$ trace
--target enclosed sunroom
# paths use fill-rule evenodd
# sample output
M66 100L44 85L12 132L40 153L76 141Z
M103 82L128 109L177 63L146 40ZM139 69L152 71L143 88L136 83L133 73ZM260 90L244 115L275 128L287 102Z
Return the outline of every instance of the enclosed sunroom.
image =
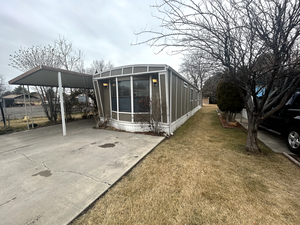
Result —
M154 114L154 110L159 111L159 117L158 121L162 132L169 134L172 133L201 108L201 94L198 89L176 71L167 65L163 64L153 65L132 65L114 68L110 70L98 73L93 76L93 82L98 108L98 114L101 121L108 120L111 127L132 132L141 132L150 131L146 121L140 118L147 118L147 115ZM156 106L158 102L158 109L154 109L154 103Z

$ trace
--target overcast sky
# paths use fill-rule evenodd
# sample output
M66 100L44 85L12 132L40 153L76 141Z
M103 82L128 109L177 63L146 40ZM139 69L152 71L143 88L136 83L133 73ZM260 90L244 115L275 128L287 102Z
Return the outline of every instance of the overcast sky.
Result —
M9 58L14 52L19 50L21 46L25 48L35 45L44 45L52 44L61 36L73 43L73 49L79 49L84 52L85 67L89 67L93 60L100 59L107 61L112 61L115 66L120 66L132 64L166 64L178 71L181 60L181 55L171 55L166 52L158 54L154 54L155 50L146 45L134 46L130 45L138 40L143 40L146 38L133 33L146 27L153 30L159 30L160 21L153 17L152 14L158 15L158 12L151 5L155 4L156 0L1 0L0 19L0 44L1 48L0 55L0 74L4 76L6 82L23 73L15 68L8 66L10 62Z

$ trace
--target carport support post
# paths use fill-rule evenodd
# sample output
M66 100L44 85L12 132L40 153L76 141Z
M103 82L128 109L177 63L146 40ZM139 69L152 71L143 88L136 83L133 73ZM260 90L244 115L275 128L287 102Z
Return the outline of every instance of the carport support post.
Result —
M65 118L64 107L63 92L61 77L61 73L59 71L58 73L58 80L59 88L60 102L61 114L62 126L63 132L63 136L66 136L66 129Z
M33 123L32 110L31 101L30 94L29 85L27 85L28 93L29 101L30 111L30 115L32 127L31 126L32 130L34 128Z
M28 116L26 102L25 91L24 84L23 87L23 92L24 100L25 110L27 122L27 127L29 131L29 127Z
M65 88L64 86L63 91L64 102L66 102ZM68 121L67 118L68 114L67 116L67 107L65 107L65 109L66 119L65 117L66 123Z

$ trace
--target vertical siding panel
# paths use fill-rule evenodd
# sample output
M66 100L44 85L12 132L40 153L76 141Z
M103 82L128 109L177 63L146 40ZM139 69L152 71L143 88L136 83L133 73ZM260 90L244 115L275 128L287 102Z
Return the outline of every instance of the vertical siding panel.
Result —
M163 74L164 75L160 75L160 80L161 96L162 112L163 122L166 123L167 123L167 117L166 96L166 86L165 88L166 83L165 79L165 75Z
M178 119L180 114L179 113L180 104L179 103L180 97L179 92L180 94L180 90L178 86L178 78L176 75L176 120Z
M151 80L152 90L152 94L151 99L152 97L152 102L156 101L158 100L160 104L160 97L159 88L160 86L159 81L158 74L154 75L152 77L153 80L154 78L158 80L158 82L157 86L154 86L153 82Z
M172 80L171 78L172 82L172 94L171 92L172 100L172 119L171 123L172 122L176 121L177 117L176 119L176 102L177 98L176 83L177 77L176 75L172 73Z
M185 115L186 111L186 89L183 85L183 109L182 116Z

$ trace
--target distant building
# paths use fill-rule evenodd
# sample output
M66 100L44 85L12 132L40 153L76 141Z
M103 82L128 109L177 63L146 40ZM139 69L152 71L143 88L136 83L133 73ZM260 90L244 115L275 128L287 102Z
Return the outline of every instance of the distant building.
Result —
M209 99L211 98L209 97L205 97L202 99L202 103L205 104L210 104Z
M5 102L5 107L23 106L25 105L24 102L24 96L23 94L19 95L11 94L12 95L3 96L2 102ZM40 102L39 98L33 95L30 95L30 100L32 104L40 103ZM27 104L29 104L29 95L27 94L25 94L25 96Z

